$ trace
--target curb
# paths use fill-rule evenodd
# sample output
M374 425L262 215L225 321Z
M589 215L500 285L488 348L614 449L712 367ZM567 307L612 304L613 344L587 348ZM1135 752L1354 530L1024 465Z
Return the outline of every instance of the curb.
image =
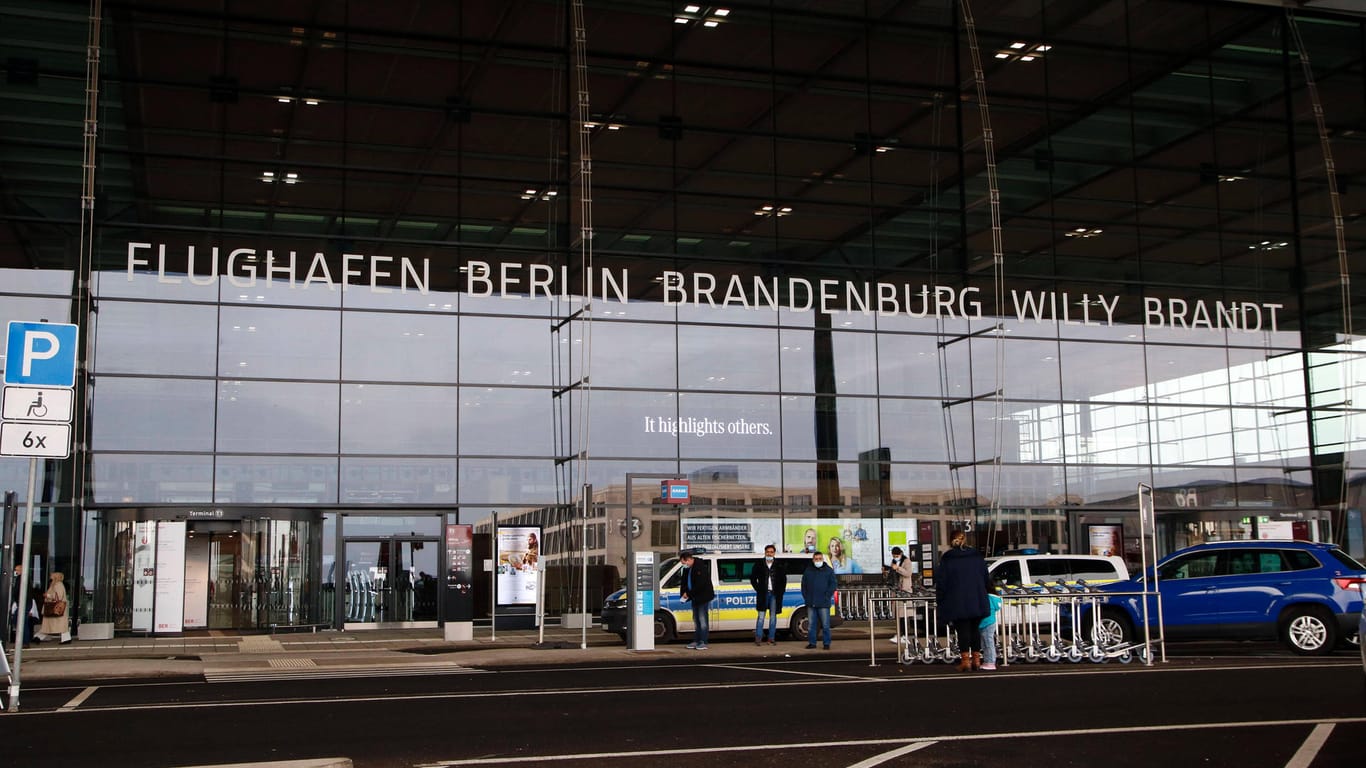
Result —
M269 763L229 763L213 765L181 765L175 768L351 768L351 757L315 757L310 760L276 760Z

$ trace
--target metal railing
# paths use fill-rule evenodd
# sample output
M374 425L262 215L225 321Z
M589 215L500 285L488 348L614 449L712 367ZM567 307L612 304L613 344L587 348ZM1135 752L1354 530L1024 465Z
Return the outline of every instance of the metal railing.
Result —
M1161 600L1154 592L1097 592L1082 582L1073 584L1059 583L1010 590L1001 596L1003 605L993 631L997 640L998 662L1003 666L1019 662L1106 662L1113 660L1126 664L1136 659L1151 666L1155 644L1166 658L1160 618L1155 636L1145 631L1142 637L1124 637L1108 628L1101 607L1113 600L1132 598ZM876 623L894 621L898 663L928 663L957 661L961 655L952 629L939 623L937 602L933 590L910 592L888 587L854 587L841 589L837 612L846 621L866 621L869 627L870 661L876 667L878 637Z

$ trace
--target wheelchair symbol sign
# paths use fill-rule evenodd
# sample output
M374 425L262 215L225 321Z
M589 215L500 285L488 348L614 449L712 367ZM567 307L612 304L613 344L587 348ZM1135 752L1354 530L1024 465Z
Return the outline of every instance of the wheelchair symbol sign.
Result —
M9 421L70 422L72 415L73 394L71 389L5 386L3 393L3 419Z

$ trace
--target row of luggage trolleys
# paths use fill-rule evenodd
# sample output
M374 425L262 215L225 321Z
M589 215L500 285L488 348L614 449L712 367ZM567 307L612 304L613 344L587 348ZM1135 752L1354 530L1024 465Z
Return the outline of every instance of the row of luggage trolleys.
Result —
M1126 664L1136 659L1146 663L1151 654L1151 646L1161 638L1138 639L1134 642L1116 642L1106 634L1102 622L1090 620L1100 614L1100 605L1109 598L1140 595L1144 593L1095 592L1084 581L1072 583L1041 583L1025 587L1003 588L1001 595L1003 605L995 628L999 663L1082 661L1101 663L1113 660ZM840 591L839 609L845 621L869 621L871 642L878 642L872 627L875 621L895 621L899 663L959 662L960 655L954 631L938 622L935 594L930 589L910 592L892 588L858 588Z

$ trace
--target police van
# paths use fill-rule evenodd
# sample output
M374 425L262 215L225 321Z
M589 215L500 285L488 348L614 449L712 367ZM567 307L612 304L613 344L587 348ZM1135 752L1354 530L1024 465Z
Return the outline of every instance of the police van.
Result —
M710 632L744 630L753 633L757 617L756 596L749 580L754 564L763 557L762 553L699 553L695 556L710 563L716 596L709 606ZM691 604L680 599L682 568L677 557L670 557L661 564L657 604L654 626L656 643L667 643L694 631ZM801 593L802 574L811 561L810 554L778 553L775 557L786 573L787 582L776 626L796 640L807 640L810 620ZM629 615L626 590L617 590L606 599L602 612L602 628L626 640ZM839 595L837 591L831 611L831 627L838 626L842 621L837 610Z

